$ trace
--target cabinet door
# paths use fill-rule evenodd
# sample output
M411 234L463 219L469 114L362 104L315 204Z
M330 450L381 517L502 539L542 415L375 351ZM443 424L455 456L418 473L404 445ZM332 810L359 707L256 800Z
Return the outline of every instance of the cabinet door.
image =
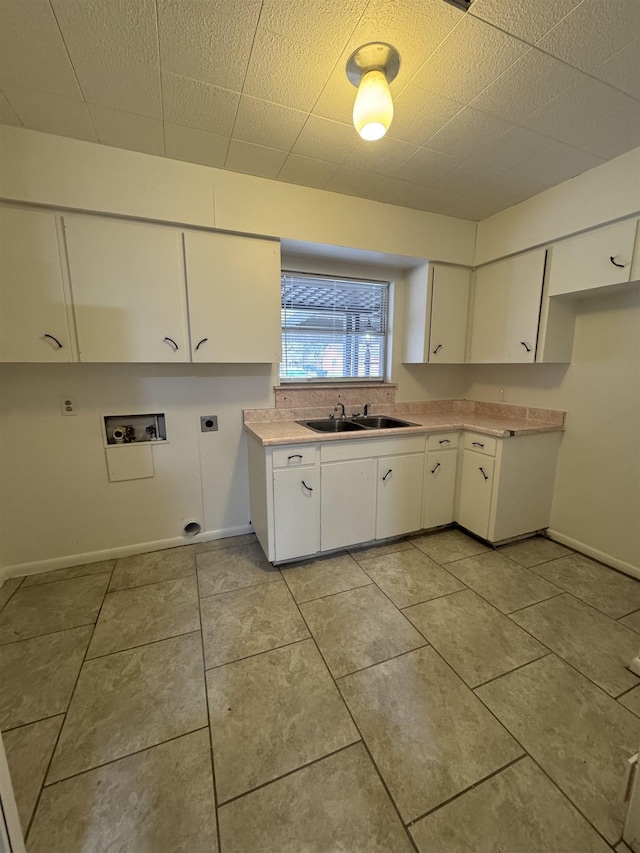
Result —
M470 359L471 363L529 363L535 360L538 327L545 260L545 250L538 250L490 264L477 270L474 291Z
M583 291L603 286L627 282L630 280L631 267L637 224L637 220L629 220L607 227L597 229L579 237L554 245L551 251L548 292L550 296Z
M456 482L457 458L457 450L445 450L427 453L426 462L423 513L422 527L427 528L448 524L454 520L454 501Z
M461 268L440 266L436 265L433 271L429 363L464 363L466 342L470 281L470 270Z
M64 217L65 229L81 362L189 362L189 343L186 320L186 297L181 233L173 229L143 223L84 217Z
M319 485L318 466L308 468L284 469L275 471L273 476L275 533L275 557L277 561L291 559L316 553L320 548L320 516Z
M184 232L192 350L192 361L197 362L279 363L281 359L281 322L280 261L279 244L275 242L219 233Z
M325 464L321 466L321 550L325 551L373 540L375 535L376 459L367 458Z
M457 520L460 525L484 538L488 538L488 533L493 487L494 459L484 454L473 451L464 450L463 457Z
M382 539L403 534L422 529L422 493L424 461L424 454L408 455L382 458L377 461L377 497L375 538Z
M53 213L5 207L0 207L0 360L4 362L71 362L70 337L65 304L55 217Z

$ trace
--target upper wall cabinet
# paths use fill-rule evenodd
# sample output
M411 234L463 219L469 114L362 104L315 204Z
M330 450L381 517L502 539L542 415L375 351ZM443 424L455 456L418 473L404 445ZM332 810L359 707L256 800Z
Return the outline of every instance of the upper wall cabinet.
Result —
M81 362L186 362L190 360L181 233L174 229L137 222L78 216L65 216L64 221L70 274Z
M4 362L70 362L72 357L55 216L49 212L0 206L0 360Z
M280 254L277 242L219 233L185 232L184 237L192 352L192 361L197 362L272 363L281 361L280 276Z
M602 287L629 282L631 278L637 227L637 220L627 220L608 227L600 228L580 236L567 240L552 247L548 283L548 295L552 296L582 292Z
M405 334L404 363L464 363L465 351L471 271L466 268L429 264L417 268L410 273L407 284L405 308Z
M473 298L472 325L469 361L473 363L529 363L535 360L541 300L545 263L545 250L540 249L483 266L476 271Z

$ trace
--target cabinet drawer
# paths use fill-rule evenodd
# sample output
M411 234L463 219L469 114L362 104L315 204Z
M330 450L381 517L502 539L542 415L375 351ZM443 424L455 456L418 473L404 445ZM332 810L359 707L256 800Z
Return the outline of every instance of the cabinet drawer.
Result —
M329 462L383 456L425 452L425 435L413 435L413 436L359 440L355 441L336 441L321 445L320 454L321 462Z
M471 432L464 432L464 448L491 456L496 456L497 439L483 434Z
M458 447L459 437L459 432L448 432L446 433L435 433L427 436L427 450L439 450L454 449Z
M278 468L297 467L303 465L309 465L316 464L318 460L318 447L315 445L291 445L293 446L274 447L272 453L272 463L274 468Z

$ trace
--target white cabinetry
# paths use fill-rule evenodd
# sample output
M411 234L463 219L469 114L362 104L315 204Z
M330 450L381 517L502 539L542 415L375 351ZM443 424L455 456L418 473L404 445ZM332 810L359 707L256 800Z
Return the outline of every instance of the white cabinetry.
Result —
M275 559L279 561L317 552L319 548L319 486L318 465L275 470L273 476L273 492L275 525Z
M451 523L454 519L454 505L456 486L458 451L458 433L451 432L428 435L425 472L422 527L426 529Z
M68 362L72 360L71 339L67 315L55 216L49 212L1 206L0 211L0 362Z
M383 539L419 530L422 526L422 495L424 460L423 444L422 452L398 456L391 456L378 459L377 468L377 493L375 539Z
M405 334L404 363L464 363L465 357L470 281L470 269L434 264L427 264L412 270L407 281L405 308Z
M183 256L180 232L174 229L137 222L113 220L97 217L65 216L64 221L80 357L83 362L189 362L189 339L187 323Z
M376 460L372 458L366 458L331 462L321 465L321 551L332 550L361 542L365 542L375 538L376 507Z
M483 266L476 271L474 286L470 351L470 363L533 363L535 359L545 261L545 251L540 249Z
M192 353L193 362L262 363L278 363L281 359L280 278L280 255L278 242L219 233L185 232L184 237Z
M632 265L638 220L627 220L613 225L591 231L585 234L554 245L551 250L548 295L552 297L558 295L582 292L602 287L629 282L632 275Z

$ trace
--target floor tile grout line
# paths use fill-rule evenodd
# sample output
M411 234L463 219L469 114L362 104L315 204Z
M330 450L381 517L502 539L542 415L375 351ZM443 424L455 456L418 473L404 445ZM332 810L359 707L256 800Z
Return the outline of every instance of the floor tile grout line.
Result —
M5 643L0 642L0 650L3 648L15 645L18 643L27 642L63 633L69 631L77 630L90 627L95 626L95 622L90 622L79 625L60 629L59 630L13 640Z
M414 607L418 607L433 601L437 601L443 598L469 591L474 592L470 587L463 585L462 588L430 598L422 600L421 601L398 608L401 612L403 612Z
M51 569L22 576L21 583L18 588L29 589L36 587L45 586L51 583L68 580L77 580L86 577L90 577L108 573L112 574L117 559L113 558L114 566L112 569L103 569L99 571L89 572L85 574L76 575L69 577L51 578L38 583L28 584L27 581L29 578L36 577L47 576L48 574L66 570L67 568L72 569L78 567L64 567L60 569ZM110 560L103 562L112 562Z
M472 790L482 785L505 771L515 765L529 757L529 754L524 750L523 754L511 760L506 764L492 771L492 772L471 784L442 802L409 821L406 825L408 829L414 826L420 821L443 808L468 793Z
M487 710L505 730L525 753L536 765L550 781L553 785L594 830L607 844L609 843L598 829L573 800L571 796L562 789L534 756L531 752L528 751L517 737L511 731L505 723L501 721L497 714L489 707L482 697L473 691L475 695ZM527 667L538 662L532 661Z
M158 579L130 586L115 588L111 589L111 583L107 589L107 594L118 592L124 592L135 589L138 589L164 582ZM164 580L178 580L183 578L195 576L198 572L194 569L195 571L175 576L171 578L167 578Z
M134 651L139 648L143 648L163 642L167 640L198 633L201 628L196 628L188 631L183 631L177 634L172 634L152 640L123 648L114 650L101 654L90 657L86 657L83 663L89 663L95 660L102 660L108 657L125 652Z
M209 706L208 685L205 650L204 643L204 635L200 602L199 589L199 581L197 571L196 572L196 586L198 602L198 615L200 626L200 635L202 655L203 678L204 694L207 718L207 728L209 744L210 763L212 776L213 800L213 806L216 825L216 836L218 851L221 851L220 823L218 813L218 802L214 752L210 710Z
M277 583L277 580L263 581L239 587L233 589L223 590L216 592L198 596L200 601L206 598L211 598L229 594L235 592L239 592L248 589L253 589L260 586L264 586L273 583Z
M254 653L242 657L227 661L222 662L213 666L207 666L205 657L205 672L212 672L217 670L224 666L228 666L258 657L265 654L292 646L313 639L312 635L310 633L309 636L300 638L280 645L269 648L266 648Z
M498 680L504 676L509 675L527 666L553 654L553 651L547 649L545 652L537 657L530 660L513 668L473 686L469 685L465 680L465 684L473 691L490 684Z
M637 689L638 686L640 686L640 676L637 683L626 689L619 694L614 698L618 701L626 696L630 693Z
M369 581L360 585L330 593L310 599L306 599L303 601L297 601L295 602L298 606L320 601L326 598L330 598L348 592L350 592L370 586L375 585L373 580L369 579ZM291 589L287 583L287 586L292 595Z
M548 597L532 603L533 604L528 604L502 614L510 618L514 614L519 613L523 611L537 606L542 603L549 601L567 594L565 591L561 591Z
M11 593L8 598L0 608L0 614L4 610L16 594L21 588L25 578L23 577L20 582L16 587ZM9 580L12 578L6 578L3 582L2 587Z
M0 734L3 736L19 729L22 729L32 725L50 720L60 716L64 716L66 712L65 711L61 711L54 714L50 714L44 717L33 720L5 729L0 729Z
M333 679L336 683L346 677L360 673L379 665L396 659L399 657L409 654L420 649L430 647L431 644L425 638L425 641L419 645L412 648L362 667L337 676L331 673ZM424 639L422 634L419 635Z
M110 573L109 581L105 588L100 606L96 615L83 657L76 676L73 687L70 692L63 719L56 738L49 760L47 764L33 809L27 826L24 831L25 842L26 841L36 816L49 773L59 744L62 732L66 725L67 715L75 694L80 677L86 661L86 657L94 635L96 626L102 611L116 563L115 562Z

